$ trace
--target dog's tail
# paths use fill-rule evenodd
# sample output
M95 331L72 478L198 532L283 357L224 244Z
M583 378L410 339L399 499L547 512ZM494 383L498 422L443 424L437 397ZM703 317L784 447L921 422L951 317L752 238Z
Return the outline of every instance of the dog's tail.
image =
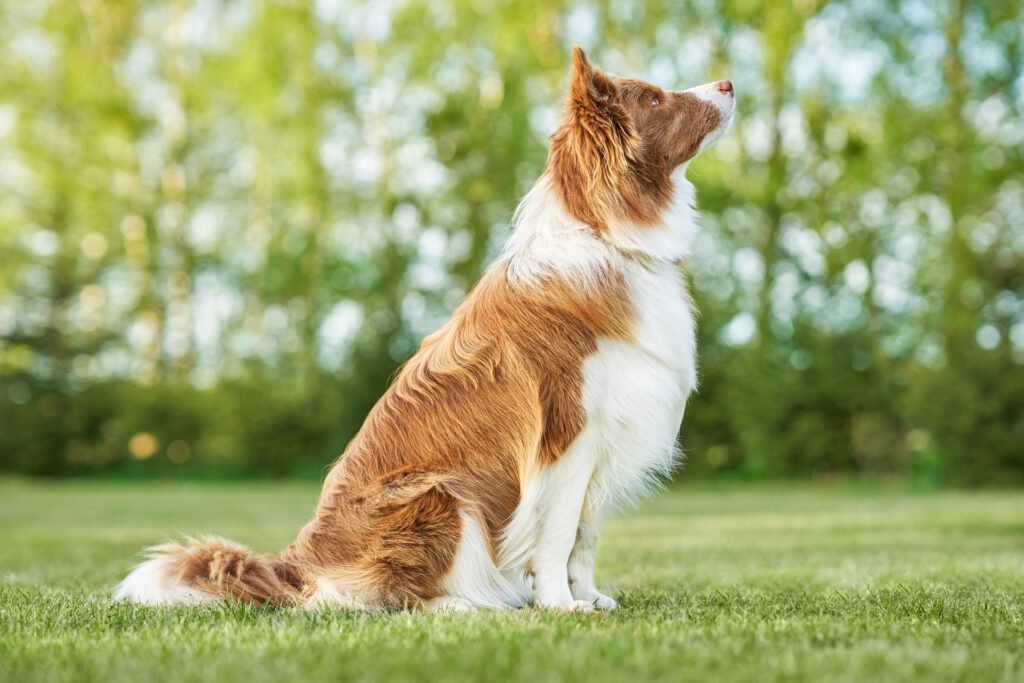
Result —
M248 548L218 537L209 536L198 539L189 538L186 545L170 543L146 549L146 559L132 570L116 589L115 600L126 600L148 605L184 605L210 603L228 599L259 605L284 605L296 603L301 593L303 581L299 567L285 559L270 559L254 555Z

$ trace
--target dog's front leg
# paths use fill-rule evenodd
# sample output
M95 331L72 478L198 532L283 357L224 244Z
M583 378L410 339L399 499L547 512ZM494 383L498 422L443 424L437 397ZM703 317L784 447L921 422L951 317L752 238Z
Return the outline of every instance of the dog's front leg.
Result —
M611 610L618 608L617 601L597 590L595 579L595 556L600 514L592 500L592 496L588 495L577 532L575 543L568 562L568 575L571 592L574 599L588 602L598 609Z
M540 607L578 611L588 611L594 609L591 601L575 600L569 585L568 563L576 538L585 497L594 468L584 438L579 438L567 452L544 473L546 480L545 511L539 520L539 526L531 561L533 580L534 604Z

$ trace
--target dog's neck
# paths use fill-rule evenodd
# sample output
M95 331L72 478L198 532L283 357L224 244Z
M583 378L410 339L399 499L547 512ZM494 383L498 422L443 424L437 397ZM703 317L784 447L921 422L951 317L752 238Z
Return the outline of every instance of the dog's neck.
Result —
M697 232L697 213L694 207L694 186L685 178L685 167L681 167L673 176L675 191L673 200L663 213L661 222L653 225L641 225L622 220L610 221L606 229L600 231L568 215L556 194L549 177L543 175L521 202L513 218L513 232L505 246L500 260L508 262L510 277L528 282L544 275L586 276L596 268L607 264L609 258L650 266L662 263L679 263L691 255Z
M698 216L695 206L695 188L685 175L686 168L684 165L672 175L674 198L663 212L660 221L653 225L639 225L626 220L610 221L608 228L599 237L628 257L646 262L665 262L680 263L692 255L698 228Z

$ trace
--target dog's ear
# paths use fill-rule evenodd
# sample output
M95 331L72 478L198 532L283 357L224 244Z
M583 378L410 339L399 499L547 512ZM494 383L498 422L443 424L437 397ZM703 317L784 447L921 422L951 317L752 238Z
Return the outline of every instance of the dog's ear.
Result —
M591 64L582 48L576 44L573 49L572 62L570 76L568 101L571 108L580 108L597 113L607 112L611 101L615 96L617 88L613 80Z
M617 86L614 80L590 64L582 48L576 46L573 51L567 106L561 125L553 134L549 158L549 170L567 208L574 217L598 229L602 229L611 217L626 215L621 188L629 173L631 162L640 156L641 143L628 114L616 97Z

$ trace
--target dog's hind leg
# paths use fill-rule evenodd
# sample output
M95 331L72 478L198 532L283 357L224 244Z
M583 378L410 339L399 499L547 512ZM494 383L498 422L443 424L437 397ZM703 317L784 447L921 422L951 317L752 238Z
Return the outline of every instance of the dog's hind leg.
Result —
M525 585L502 573L495 564L484 528L476 515L467 510L461 510L461 531L458 549L450 569L440 583L442 596L426 603L429 609L434 606L430 604L436 601L444 608L466 605L482 608L516 608L528 603L529 592Z

